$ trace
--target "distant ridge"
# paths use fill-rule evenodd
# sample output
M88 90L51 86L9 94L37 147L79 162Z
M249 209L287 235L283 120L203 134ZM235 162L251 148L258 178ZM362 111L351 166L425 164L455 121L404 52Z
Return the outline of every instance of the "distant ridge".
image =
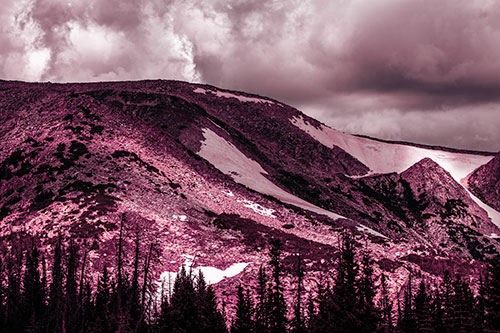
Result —
M417 148L421 148L433 150L437 150L455 153L459 153L475 155L484 156L494 156L498 153L496 152L483 151L479 151L464 149L455 148L440 146L436 146L424 144L409 142L407 141L389 140L377 138L371 136L359 134L351 134L358 137L359 137L381 142L391 144L412 146Z

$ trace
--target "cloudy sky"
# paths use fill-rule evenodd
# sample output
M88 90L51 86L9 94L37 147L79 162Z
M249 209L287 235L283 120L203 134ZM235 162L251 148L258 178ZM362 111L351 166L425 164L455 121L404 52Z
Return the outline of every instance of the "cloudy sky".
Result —
M491 151L500 151L500 2L491 0L224 0L3 0L0 9L0 78L33 81L73 81L130 80L151 78L174 79L207 83L226 88L246 91L272 97L292 105L337 129L384 138Z

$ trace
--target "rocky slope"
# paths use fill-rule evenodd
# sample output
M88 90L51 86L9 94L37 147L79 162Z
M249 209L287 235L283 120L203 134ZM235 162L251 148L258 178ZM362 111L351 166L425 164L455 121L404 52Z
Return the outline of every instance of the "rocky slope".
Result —
M471 174L467 181L471 191L482 200L498 211L500 211L500 154L493 159L479 168Z
M280 238L285 244L286 262L291 262L293 253L301 253L311 274L319 275L334 268L339 231L350 230L377 261L377 270L387 271L393 290L407 277L410 268L435 278L448 266L468 274L476 274L482 263L470 259L482 260L499 252L500 244L494 236L500 235L493 209L469 194L459 181L494 157L488 154L422 148L361 138L334 131L297 110L272 99L208 86L172 81L142 81L86 84L33 84L0 81L0 246L5 251L5 241L19 234L38 234L44 241L44 247L50 249L59 234L76 240L81 248L89 251L91 270L97 272L105 265L113 267L120 222L125 226L126 251L132 251L135 232L140 231L142 254L153 244L156 251L155 279L165 278L186 262L205 271L208 279L220 288L234 288L239 279L248 281L259 265L267 260L264 248L269 237ZM492 201L477 195L494 207Z

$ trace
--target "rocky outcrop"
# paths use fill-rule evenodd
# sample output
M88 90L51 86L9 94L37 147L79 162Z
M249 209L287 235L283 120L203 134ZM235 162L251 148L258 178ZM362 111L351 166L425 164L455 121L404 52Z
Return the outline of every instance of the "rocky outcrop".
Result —
M500 211L500 153L489 162L476 170L469 176L467 182L470 189L473 193L483 201L498 211Z

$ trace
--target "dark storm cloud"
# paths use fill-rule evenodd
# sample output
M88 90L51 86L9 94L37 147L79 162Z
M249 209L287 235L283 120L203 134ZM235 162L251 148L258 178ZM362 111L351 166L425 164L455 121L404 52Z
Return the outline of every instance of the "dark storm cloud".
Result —
M0 76L10 79L66 81L117 80L152 78L171 78L207 83L271 96L293 105L339 129L395 139L479 149L498 150L500 146L500 118L500 4L492 0L399 0L277 1L211 0L207 1L171 0L16 0L0 8Z

